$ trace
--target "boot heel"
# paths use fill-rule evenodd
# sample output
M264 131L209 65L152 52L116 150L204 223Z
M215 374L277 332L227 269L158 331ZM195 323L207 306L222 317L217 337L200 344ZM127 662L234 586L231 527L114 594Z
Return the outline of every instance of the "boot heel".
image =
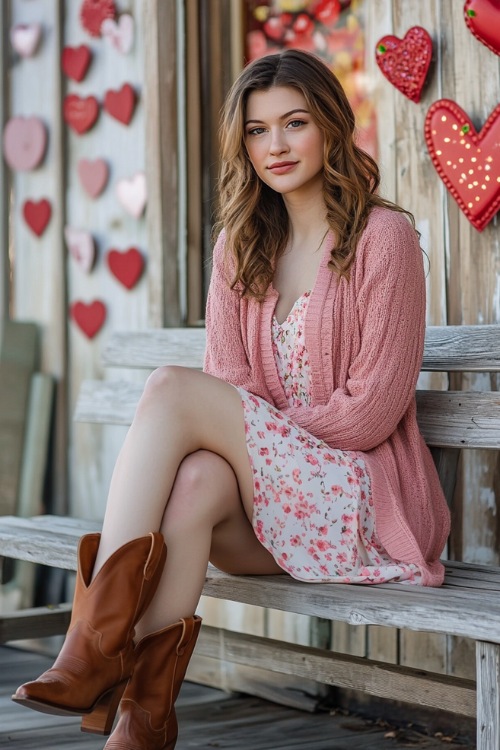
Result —
M127 679L110 690L101 697L91 712L82 717L81 731L103 735L109 735L111 732L116 713L127 683Z

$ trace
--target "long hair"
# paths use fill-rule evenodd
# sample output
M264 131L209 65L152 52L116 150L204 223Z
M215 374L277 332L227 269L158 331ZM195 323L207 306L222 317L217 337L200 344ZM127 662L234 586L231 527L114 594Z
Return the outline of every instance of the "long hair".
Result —
M223 108L220 133L221 147L221 168L219 182L219 200L216 230L225 229L227 250L233 257L235 272L231 287L237 287L243 296L262 299L272 279L276 261L284 251L289 238L288 216L282 196L263 183L254 171L245 146L245 113L249 94L254 91L268 91L272 86L292 87L301 91L313 119L323 133L324 143L323 194L327 212L326 219L336 238L329 263L330 270L347 278L355 256L356 247L372 207L382 206L407 214L414 224L411 214L376 194L380 181L379 169L375 161L354 143L355 118L342 86L330 69L315 54L289 49L256 60L245 68L231 88Z

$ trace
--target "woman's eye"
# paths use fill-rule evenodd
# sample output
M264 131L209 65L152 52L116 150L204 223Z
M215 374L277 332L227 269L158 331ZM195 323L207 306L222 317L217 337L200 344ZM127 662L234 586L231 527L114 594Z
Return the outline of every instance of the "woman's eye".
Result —
M259 135L264 132L265 129L262 127L255 127L257 128L253 128L247 131L247 135L250 136L255 135Z
M303 120L298 119L296 120L290 121L290 123L288 123L288 127L295 128L297 128L305 124L305 121Z

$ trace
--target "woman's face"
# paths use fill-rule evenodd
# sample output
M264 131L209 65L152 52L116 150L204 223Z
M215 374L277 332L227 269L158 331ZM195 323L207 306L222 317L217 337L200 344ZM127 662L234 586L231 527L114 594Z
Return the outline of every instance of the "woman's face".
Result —
M324 139L309 110L305 98L299 90L292 87L275 86L267 90L251 92L248 98L245 116L245 143L250 160L258 177L271 188L285 197L303 197L322 190L323 180L323 149Z

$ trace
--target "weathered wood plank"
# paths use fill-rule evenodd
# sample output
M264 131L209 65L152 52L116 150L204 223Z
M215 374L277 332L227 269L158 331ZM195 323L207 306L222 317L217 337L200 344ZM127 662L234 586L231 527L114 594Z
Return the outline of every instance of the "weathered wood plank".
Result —
M13 613L1 614L0 619L0 645L9 641L31 638L39 638L66 633L71 617L71 604L60 604L52 606L24 609Z
M385 584L372 587L328 584L316 586L299 582L286 576L257 577L253 576L230 576L210 566L208 570L203 594L208 596L329 619L334 615L334 619L352 624L370 624L399 627L430 632L441 632L500 643L500 569L490 569L489 590L492 596L485 596L485 587L460 589L456 584L435 589L394 584ZM0 543L3 554L16 559L25 559L71 570L76 569L76 546L78 538L85 530L96 530L99 526L94 522L83 522L88 526L70 529L70 524L54 533L50 529L50 518L46 518L44 524L35 519L23 519L8 517L0 520ZM458 569L474 571L475 566L461 563Z
M206 332L203 327L191 328L150 329L142 331L118 332L112 334L107 343L103 353L103 363L107 366L150 369L167 364L176 364L198 368L202 367L206 338ZM422 371L500 371L500 325L478 325L476 326L427 326L426 333Z
M455 448L478 447L496 449L500 448L500 394L490 393L438 391L417 391L418 420L421 431L428 445ZM133 418L138 401L142 392L142 385L127 381L83 381L75 411L75 420L82 422L129 425Z
M417 669L403 668L372 660L279 641L221 629L203 626L196 648L197 653L206 656L218 655L219 659L244 665L259 667L314 680L337 687L360 690L379 697L392 698L396 696L400 700L474 717L476 710L476 694L474 682L435 675Z
M491 750L500 746L500 645L483 642L477 642L476 647L477 694L477 742L477 750Z

